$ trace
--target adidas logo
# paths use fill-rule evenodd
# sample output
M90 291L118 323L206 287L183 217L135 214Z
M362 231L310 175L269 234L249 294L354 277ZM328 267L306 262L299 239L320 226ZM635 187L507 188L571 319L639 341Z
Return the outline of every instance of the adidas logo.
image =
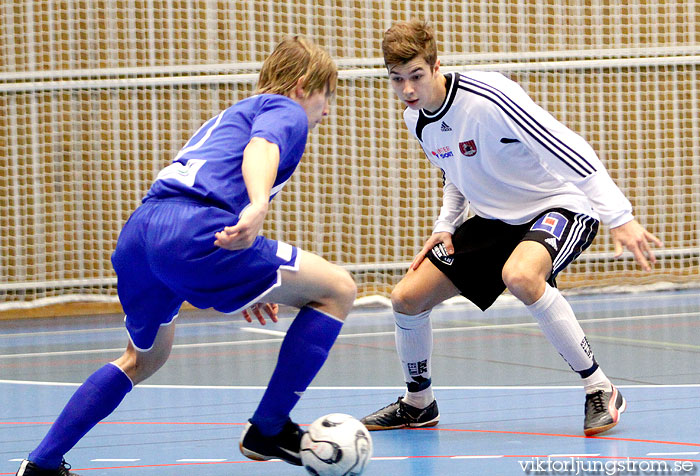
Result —
M544 241L548 244L553 248L558 251L558 249L557 242L555 238L546 238Z
M444 132L452 131L452 128L447 124L443 121L441 124L441 131Z

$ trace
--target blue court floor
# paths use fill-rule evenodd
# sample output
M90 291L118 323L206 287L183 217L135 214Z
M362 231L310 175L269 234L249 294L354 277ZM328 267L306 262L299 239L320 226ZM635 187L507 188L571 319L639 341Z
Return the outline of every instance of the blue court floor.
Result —
M368 475L677 474L700 474L700 290L573 296L569 298L603 369L627 398L628 408L617 427L598 437L583 437L583 391L576 376L544 338L522 305L506 297L484 314L468 303L441 306L434 311L435 347L433 359L433 378L441 414L440 424L434 428L373 432L374 457L364 474ZM305 470L279 462L253 462L241 456L236 445L243 426L257 405L276 360L279 344L293 316L286 313L277 325L255 326L238 317L206 312L186 312L178 318L176 344L168 364L145 384L134 389L115 413L86 436L65 458L83 475L304 475ZM38 320L0 321L0 475L14 474L21 459L36 446L73 391L92 371L121 354L126 341L120 315ZM403 391L401 373L394 350L392 316L387 308L353 310L327 363L291 415L303 425L326 413L339 412L361 417L395 400Z

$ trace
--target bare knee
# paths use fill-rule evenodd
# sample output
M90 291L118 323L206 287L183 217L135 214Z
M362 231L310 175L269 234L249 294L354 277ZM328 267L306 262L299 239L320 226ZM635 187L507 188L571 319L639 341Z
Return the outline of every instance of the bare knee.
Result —
M319 303L321 309L340 319L344 320L353 307L357 292L357 287L353 278L350 273L338 266L334 266L333 273L328 276L328 282L333 284L329 288L326 296L321 299Z
M159 352L155 351L149 352L139 352L130 344L122 356L113 362L116 365L123 370L125 374L129 377L134 385L138 384L151 376L165 364L169 356L169 352Z
M502 278L505 285L512 294L524 303L528 305L537 301L544 291L545 283L544 279L535 272L518 263L507 262L502 271Z
M349 313L353 306L357 293L357 287L355 282L350 273L343 269L340 269L337 278L337 289L338 299L341 304L346 310L346 314Z
M426 304L416 293L400 283L392 290L391 297L392 307L395 312L408 315L416 315L426 310Z

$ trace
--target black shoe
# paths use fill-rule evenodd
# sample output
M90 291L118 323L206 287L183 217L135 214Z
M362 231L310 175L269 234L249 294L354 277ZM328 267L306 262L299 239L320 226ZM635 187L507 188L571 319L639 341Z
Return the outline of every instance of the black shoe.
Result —
M361 422L371 431L396 429L412 427L429 427L437 425L440 417L436 400L423 409L420 409L409 405L403 401L403 397L399 397L397 401L361 419Z
M606 431L612 428L619 422L620 416L626 409L626 401L619 391L613 386L612 391L608 392L601 390L586 395L585 409L584 432L585 436L592 436Z
M34 463L25 459L22 462L16 476L80 476L76 473L70 472L71 466L63 460L60 466L55 469L44 469L39 467Z
M264 461L277 458L285 461L293 465L302 466L300 455L300 445L303 432L298 425L290 420L288 420L279 434L271 437L266 437L261 434L257 426L253 424L249 421L246 425L240 439L239 448L243 455L251 459L259 461Z

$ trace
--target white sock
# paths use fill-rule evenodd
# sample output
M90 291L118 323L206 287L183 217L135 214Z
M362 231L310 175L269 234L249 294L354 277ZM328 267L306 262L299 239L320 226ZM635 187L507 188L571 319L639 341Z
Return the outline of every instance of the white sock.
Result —
M527 307L534 317L545 335L574 371L578 372L583 379L590 379L590 383L584 381L584 385L601 385L605 382L609 383L608 379L598 367L585 335L576 318L571 307L558 290L550 285L546 285L545 291L539 300Z
M426 408L428 406L435 400L434 394L431 385L425 389L417 392L410 392L406 390L403 400L404 402L413 407L420 409Z
M607 392L612 392L612 385L611 383L604 373L602 369L598 368L594 373L587 377L583 378L584 384L584 389L587 394L592 393L599 390L603 390Z
M426 408L434 399L431 383L431 358L433 343L430 316L431 311L427 310L417 315L410 315L394 312L395 322L395 337L397 352L401 362L407 389L404 399L405 403L418 408Z

